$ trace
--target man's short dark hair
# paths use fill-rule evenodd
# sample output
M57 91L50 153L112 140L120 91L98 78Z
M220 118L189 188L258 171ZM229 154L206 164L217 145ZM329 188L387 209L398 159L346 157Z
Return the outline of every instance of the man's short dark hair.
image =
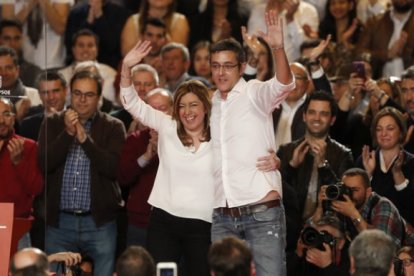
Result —
M311 101L325 101L329 103L331 111L331 116L336 117L338 111L338 107L333 95L324 91L320 90L321 91L316 91L307 96L307 97L304 103L304 113L306 113L308 109L309 105Z
M118 276L154 276L155 272L155 265L153 259L149 253L143 247L139 246L130 246L120 256L117 261L116 268L116 272Z
M164 35L166 32L167 27L164 21L159 18L154 17L150 17L145 20L143 30L145 32L147 26L149 25L164 29Z
M36 85L39 90L39 88L40 82L45 81L56 81L56 80L60 81L62 87L66 87L67 85L66 79L64 77L61 73L55 70L43 70L38 76L36 80Z
M102 79L100 75L96 73L86 70L81 70L83 71L76 72L73 76L70 82L70 89L73 90L73 85L75 81L83 79L91 79L95 81L97 85L97 93L99 97L102 93Z
M211 247L208 254L208 260L210 267L211 271L214 272L216 276L251 276L252 253L245 243L241 240L235 237L229 237L223 239L219 241L214 242Z
M18 29L21 33L23 32L23 28L21 23L20 22L20 21L12 19L5 19L0 21L0 34L2 34L4 28L10 27L14 27Z
M414 80L414 66L412 66L408 67L402 74L401 77L401 81L403 81L405 79L409 79Z
M18 66L19 64L18 56L15 50L12 48L2 45L4 46L0 46L0 56L10 56L13 60L14 65Z
M88 29L81 29L73 34L72 39L72 48L76 43L78 38L82 36L89 36L94 37L97 48L99 45L99 38L97 34L92 31Z
M351 168L347 170L343 173L343 177L350 177L359 176L362 178L364 187L367 188L371 187L370 177L366 171L360 168L358 168L354 167L356 168Z
M217 42L213 44L210 50L211 54L210 57L214 54L218 52L225 51L230 51L235 53L236 55L237 61L240 63L245 63L246 59L245 51L244 50L242 46L238 41L233 38L228 38L230 39L224 39Z

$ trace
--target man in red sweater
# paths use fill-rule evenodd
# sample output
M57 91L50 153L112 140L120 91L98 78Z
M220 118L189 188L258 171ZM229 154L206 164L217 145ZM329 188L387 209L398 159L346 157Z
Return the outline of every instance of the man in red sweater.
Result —
M0 97L0 174L1 178L0 185L0 202L10 202L14 203L14 217L21 218L29 218L32 210L32 203L34 196L40 193L43 188L43 180L42 175L38 167L37 158L37 145L35 141L14 134L15 113L13 104L8 99ZM25 247L30 246L30 241L28 232L19 243L19 247Z

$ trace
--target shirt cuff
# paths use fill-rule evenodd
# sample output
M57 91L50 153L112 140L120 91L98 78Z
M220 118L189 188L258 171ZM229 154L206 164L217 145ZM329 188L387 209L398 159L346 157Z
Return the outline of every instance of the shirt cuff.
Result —
M253 67L248 64L247 63L244 73L247 75L253 75L257 74L257 69Z
M398 191L400 191L406 188L407 187L409 182L408 179L405 179L402 183L395 185L395 189Z
M321 65L319 68L319 69L313 72L311 72L311 78L313 79L317 79L321 78L324 74L324 71Z
M146 167L150 162L150 160L146 160L142 154L137 160L138 165L142 168Z

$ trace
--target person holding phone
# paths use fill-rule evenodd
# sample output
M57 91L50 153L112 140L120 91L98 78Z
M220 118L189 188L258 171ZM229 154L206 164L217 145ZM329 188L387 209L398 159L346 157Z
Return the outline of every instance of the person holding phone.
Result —
M405 119L400 111L391 107L386 107L379 112L375 117L371 126L371 134L377 149L371 151L367 145L363 147L362 154L357 161L357 166L366 170L371 178L371 182L372 190L380 195L388 198L394 203L400 213L410 224L414 225L414 213L411 211L414 210L414 155L403 149L403 145L407 131Z

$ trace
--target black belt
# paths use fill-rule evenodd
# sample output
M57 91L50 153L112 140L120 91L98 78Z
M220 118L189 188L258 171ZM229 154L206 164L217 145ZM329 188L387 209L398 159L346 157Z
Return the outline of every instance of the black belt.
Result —
M79 217L91 215L91 211L77 210L61 210L61 212L69 215L76 216L81 216Z
M268 210L269 208L278 207L282 204L279 203L281 203L279 199L275 199L277 200L273 200L266 202L255 204L238 207L228 208L230 207L224 207L216 208L215 210L220 213L226 215L228 215L234 217L240 217L244 215L250 215L256 213L262 212Z

